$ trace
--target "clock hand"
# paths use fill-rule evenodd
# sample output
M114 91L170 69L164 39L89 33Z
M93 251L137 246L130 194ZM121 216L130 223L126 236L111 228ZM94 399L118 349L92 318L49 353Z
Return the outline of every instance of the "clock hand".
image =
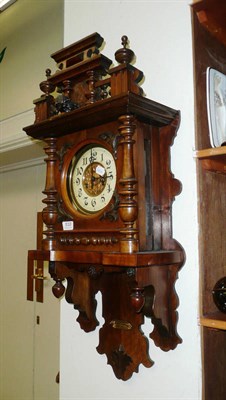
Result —
M93 184L94 182L94 181L98 181L99 182L103 185L105 185L108 178L113 179L113 175L109 175L103 176L99 175L98 177L93 176L92 181L93 179Z
M93 189L94 185L94 183L96 179L93 174L93 169L92 167L91 178L91 189Z
M109 178L112 179L113 177L112 173L111 175L100 176L96 179L105 180Z
M89 160L90 164L92 164L95 160L95 153L93 153L93 149L91 147L91 154Z
M91 164L91 189L93 189L94 185L95 178L94 175L94 169ZM91 150L90 163L92 164L94 160L93 156L92 147Z

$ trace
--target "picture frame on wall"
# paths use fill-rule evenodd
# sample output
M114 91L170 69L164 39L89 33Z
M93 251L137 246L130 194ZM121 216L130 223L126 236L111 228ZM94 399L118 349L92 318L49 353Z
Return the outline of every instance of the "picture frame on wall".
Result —
M211 67L208 67L206 75L207 95L207 109L209 130L210 142L212 147L218 147L226 145L226 75L222 73Z

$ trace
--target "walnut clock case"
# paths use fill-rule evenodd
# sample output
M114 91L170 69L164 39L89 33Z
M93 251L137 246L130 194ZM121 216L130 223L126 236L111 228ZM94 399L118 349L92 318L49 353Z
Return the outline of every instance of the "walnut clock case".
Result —
M172 174L170 168L170 149L180 123L180 112L143 97L139 84L144 74L131 64L135 53L128 48L127 37L122 36L122 47L114 53L118 66L112 66L112 61L99 52L103 39L97 32L51 55L57 64L57 71L53 74L47 69L46 80L39 85L44 94L34 102L36 119L34 124L23 129L29 136L46 142L46 179L44 205L42 217L45 228L37 250L31 250L28 254L28 299L33 300L33 278L42 279L42 269L34 276L34 267L48 260L50 274L55 281L53 292L57 298L65 294L66 300L79 311L78 321L82 329L87 332L94 330L98 324L95 314L96 306L95 294L100 291L102 296L104 324L99 333L99 344L96 351L106 354L108 362L112 367L117 378L127 380L138 370L141 363L149 368L153 363L148 352L149 342L140 329L146 315L151 320L153 328L150 337L164 351L174 349L181 341L176 329L178 300L174 287L178 272L184 261L184 251L178 242L172 238L172 202L181 189L180 183Z

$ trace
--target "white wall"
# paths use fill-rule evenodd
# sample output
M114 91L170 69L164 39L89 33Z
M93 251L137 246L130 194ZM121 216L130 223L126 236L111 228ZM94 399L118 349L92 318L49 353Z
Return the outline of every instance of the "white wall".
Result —
M129 37L131 46L137 57L136 67L144 71L146 77L143 87L148 97L181 111L181 125L172 150L172 171L183 184L183 192L176 200L173 207L174 229L174 237L184 246L186 253L186 263L179 276L176 286L180 299L178 331L184 341L176 350L166 353L157 348L150 341L150 356L156 363L150 370L140 366L140 373L135 375L127 382L117 381L111 368L107 365L105 356L100 356L95 349L98 344L98 331L87 334L82 331L76 321L77 313L71 306L62 301L61 340L61 400L122 400L151 400L201 400L201 387L200 335L197 322L198 306L198 267L197 244L196 186L195 163L193 159L194 137L192 56L192 48L190 10L188 0L166 1L123 1L94 0L90 1L65 0L65 45L70 44L95 31L99 32L105 38L106 44L103 54L113 59L115 51L121 47L121 36L125 34ZM151 328L150 322L148 320L144 330L147 336ZM101 311L99 307L98 313L101 323Z
M0 15L1 32L0 39L0 52L6 47L6 51L1 66L0 73L1 77L0 120L5 119L13 115L19 114L31 108L33 99L39 97L41 93L38 86L41 81L45 79L45 69L54 67L54 61L49 58L49 55L55 51L62 42L63 20L63 0L47 0L43 1L33 0L22 0L15 3Z
M5 55L0 65L0 111L2 120L0 122L0 378L0 400L20 400L57 399L59 391L55 379L59 369L59 305L55 298L46 295L51 292L52 282L45 280L44 304L26 301L27 263L27 250L36 247L36 212L44 208L42 203L45 175L44 154L40 145L29 140L22 128L34 122L33 99L40 96L39 84L45 77L45 69L52 65L48 55L62 46L63 20L63 0L22 0L15 3L0 15L0 51L7 47ZM40 324L36 325L36 314L40 317Z

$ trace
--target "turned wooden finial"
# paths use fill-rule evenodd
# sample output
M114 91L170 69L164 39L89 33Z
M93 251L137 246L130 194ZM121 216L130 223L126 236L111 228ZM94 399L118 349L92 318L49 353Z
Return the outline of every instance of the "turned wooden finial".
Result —
M56 282L52 288L52 292L55 297L58 298L62 297L64 295L65 289L64 285L62 284L62 280L60 278L56 278Z
M131 304L133 307L136 313L142 312L141 311L145 303L144 288L141 288L137 287L132 289L132 293L130 295L131 300Z
M51 71L48 67L45 72L46 72L46 77L49 78L51 74Z
M51 75L51 71L50 69L46 69L46 77L47 79L39 84L40 88L47 96L55 90L55 85L51 84L48 79Z
M123 35L121 39L123 48L120 49L116 51L115 56L116 61L120 63L130 64L132 61L134 57L134 52L130 49L127 48L128 44L128 37L125 35Z
M126 48L126 47L128 44L128 37L125 35L123 35L121 39L121 42L124 48Z

